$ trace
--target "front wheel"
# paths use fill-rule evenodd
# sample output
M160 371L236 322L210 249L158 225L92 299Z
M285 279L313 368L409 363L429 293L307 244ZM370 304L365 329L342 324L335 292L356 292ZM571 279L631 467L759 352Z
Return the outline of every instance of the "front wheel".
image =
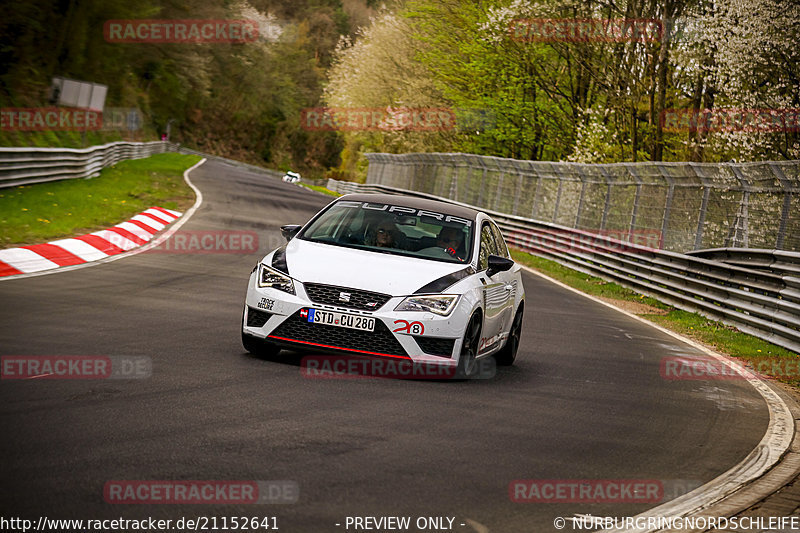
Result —
M495 359L498 365L503 366L508 366L513 365L518 350L521 334L523 314L523 307L520 306L515 316L510 329L509 336L503 348L494 355Z
M478 368L477 356L480 342L481 326L481 317L479 313L474 313L466 329L457 368L457 378L470 378L476 375Z

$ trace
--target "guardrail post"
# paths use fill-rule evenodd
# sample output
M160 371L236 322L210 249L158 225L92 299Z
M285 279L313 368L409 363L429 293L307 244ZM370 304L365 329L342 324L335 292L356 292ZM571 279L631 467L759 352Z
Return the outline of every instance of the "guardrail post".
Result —
M484 161L481 158L479 161L482 167L481 181L480 182L479 193L477 205L484 208L483 200L484 194L484 189L486 180L487 168Z
M629 173L634 179L636 183L636 188L629 227L629 240L632 240L636 226L639 203L642 189L642 180L638 175L635 169L636 167L636 163L626 164L626 166Z
M781 251L784 247L784 242L786 231L786 227L789 216L790 206L791 208L792 193L785 191L781 217L777 234L775 248Z
M587 179L585 175L581 164L570 164L570 166L574 166L579 174L581 181L581 189L579 197L579 201L575 219L573 226L575 228L580 228L580 218L584 203L585 197L585 192L587 184ZM559 199L561 191L559 187Z
M517 174L518 176L513 207L512 214L517 215L518 211L519 200L521 196L522 192L523 178L523 174L517 166Z
M701 166L690 163L689 166L700 179L703 185L703 196L701 204L695 238L694 249L696 250L701 248L707 210L711 187L704 174Z
M661 234L661 248L664 249L666 245L669 223L670 213L674 195L674 179L670 176L668 174L660 164L656 163L654 164L669 185L662 221Z
M791 206L792 194L790 191L791 185L781 169L774 162L770 162L769 165L772 171L776 176L784 190L784 197L778 231L777 230L775 249L779 250L783 249L787 223L789 216L789 211Z
M498 183L494 205L494 210L499 210L502 191L502 186L505 174L505 170L500 170L500 174L498 179Z
M536 185L534 195L534 199L532 204L531 217L532 219L536 219L538 214L538 206L543 178L539 172L536 163L531 163L533 169L536 176Z
M739 241L739 229L741 228L743 246L747 247L749 240L749 199L751 188L749 183L739 167L735 164L728 164L728 166L741 184L743 192L742 200L739 207L732 229L733 233L732 238L733 245L736 246Z
M449 195L449 199L456 200L457 196L457 188L458 176L459 172L458 171L459 167L457 167L454 161L452 163L450 176L451 176Z
M601 220L600 229L604 230L606 229L607 219L611 204L611 197L612 191L613 181L611 177L604 166L599 167L605 177L607 181L607 188L604 208Z
M559 178L558 183L558 187L557 194L552 220L555 223L557 219L560 202L562 193L563 185L563 180Z
M376 182L376 183L381 184L385 184L384 180L384 176L386 169L387 164L385 161L381 161L379 165L379 176Z

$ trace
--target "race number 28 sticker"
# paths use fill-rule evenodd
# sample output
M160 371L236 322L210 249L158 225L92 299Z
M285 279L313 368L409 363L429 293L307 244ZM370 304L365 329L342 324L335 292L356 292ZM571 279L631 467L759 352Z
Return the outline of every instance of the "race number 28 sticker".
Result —
M393 330L393 332L410 333L408 334L420 335L424 334L424 326L421 322L417 321L410 322L405 320L395 320L394 323L395 325L402 324L397 328Z

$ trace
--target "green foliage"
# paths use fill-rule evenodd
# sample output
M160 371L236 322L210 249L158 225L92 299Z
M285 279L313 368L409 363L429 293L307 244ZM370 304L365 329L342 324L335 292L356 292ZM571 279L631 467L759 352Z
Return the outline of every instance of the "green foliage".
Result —
M308 175L322 175L326 169L339 164L340 137L332 132L306 132L300 128L299 117L302 108L319 106L325 72L340 35L354 32L351 19L364 23L373 11L364 0L234 0L186 0L178 3L171 0L34 0L5 5L0 24L0 107L47 107L51 79L56 75L108 85L106 107L138 107L145 117L145 128L135 138L125 132L88 132L85 138L70 132L22 132L0 131L0 145L52 145L81 146L121 139L148 140L159 138L170 123L172 140L191 147L261 165L276 166L283 163ZM248 19L258 22L260 37L254 42L230 44L120 43L106 42L103 32L105 21L131 19Z
M344 137L358 137L362 151L429 151L464 152L524 159L602 162L677 160L716 161L734 158L797 158L798 132L712 132L672 131L662 123L662 114L669 109L687 110L731 106L793 109L800 103L797 75L799 3L781 7L781 0L678 0L666 3L629 0L615 3L569 0L474 0L406 0L396 10L384 12L352 45L338 50L325 97L329 105L378 106L426 105L450 107L456 112L477 110L490 119L481 128L459 127L453 131L421 137L417 132L372 134L347 132ZM559 21L648 21L644 38L528 39L512 30L516 23L532 20Z

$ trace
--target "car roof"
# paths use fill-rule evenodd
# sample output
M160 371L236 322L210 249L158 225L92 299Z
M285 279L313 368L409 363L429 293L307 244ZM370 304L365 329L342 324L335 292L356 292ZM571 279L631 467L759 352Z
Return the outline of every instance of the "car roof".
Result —
M368 194L356 193L342 196L338 200L356 201L383 204L399 205L399 206L432 211L444 214L472 220L476 220L480 211L467 207L442 201L395 194Z

